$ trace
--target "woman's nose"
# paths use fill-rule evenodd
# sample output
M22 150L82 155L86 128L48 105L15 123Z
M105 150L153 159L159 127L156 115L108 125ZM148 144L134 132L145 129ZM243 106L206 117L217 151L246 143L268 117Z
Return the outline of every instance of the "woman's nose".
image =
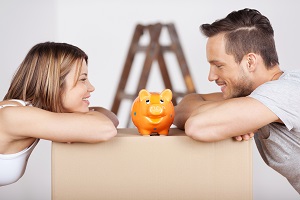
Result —
M87 88L89 92L93 92L95 89L95 88L90 82L89 80L88 83Z

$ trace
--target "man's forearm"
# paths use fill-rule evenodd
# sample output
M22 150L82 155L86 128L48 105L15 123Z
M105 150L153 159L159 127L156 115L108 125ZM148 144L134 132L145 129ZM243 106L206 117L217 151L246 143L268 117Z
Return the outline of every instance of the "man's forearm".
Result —
M175 118L173 124L177 126L177 128L182 129L184 129L185 123L190 116L193 111L203 104L207 103L202 97L200 94L188 94L183 98L177 106L175 106Z

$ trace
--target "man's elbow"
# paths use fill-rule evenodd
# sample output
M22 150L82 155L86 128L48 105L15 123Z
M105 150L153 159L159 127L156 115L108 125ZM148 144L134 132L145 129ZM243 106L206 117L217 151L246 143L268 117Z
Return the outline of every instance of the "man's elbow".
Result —
M179 129L184 130L184 123L181 123L176 117L173 122L174 125Z
M204 125L199 124L201 123L198 123L188 120L185 125L185 131L186 135L190 137L195 140L203 142L214 142L219 140L213 136L216 134L211 133L208 128L205 128Z

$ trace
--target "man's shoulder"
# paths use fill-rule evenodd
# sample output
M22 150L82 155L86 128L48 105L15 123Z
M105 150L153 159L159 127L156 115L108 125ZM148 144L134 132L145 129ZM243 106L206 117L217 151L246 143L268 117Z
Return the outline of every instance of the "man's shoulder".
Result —
M283 74L279 79L279 80L284 81L298 82L299 84L300 80L300 70L286 70L286 72L285 70Z

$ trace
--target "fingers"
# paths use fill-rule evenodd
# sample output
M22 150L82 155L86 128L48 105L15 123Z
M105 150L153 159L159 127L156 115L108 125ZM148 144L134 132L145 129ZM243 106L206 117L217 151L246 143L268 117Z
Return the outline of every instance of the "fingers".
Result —
M254 134L252 131L251 133L243 134L245 135L236 136L233 138L237 141L244 141L242 140L247 141L250 139L254 136Z
M246 135L242 135L243 140L248 141L250 138L249 134L244 134Z
M236 141L242 141L243 140L242 136L236 136L234 137Z

